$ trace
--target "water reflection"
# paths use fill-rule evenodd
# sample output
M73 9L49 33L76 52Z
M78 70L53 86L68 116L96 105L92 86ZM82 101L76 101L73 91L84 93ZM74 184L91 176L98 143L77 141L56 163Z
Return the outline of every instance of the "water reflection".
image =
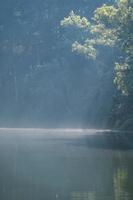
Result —
M71 196L72 198L72 200L96 200L95 192L72 192Z
M115 157L115 160L114 165L116 165L117 166L115 170L114 171L113 179L114 187L114 199L117 200L129 200L130 198L128 191L127 185L128 183L128 167L127 165L128 161L124 155L120 152L118 152L118 156L117 161Z
M131 139L124 140L122 135L122 142L117 135L101 133L100 134L96 133L93 135L86 134L86 132L79 137L68 137L53 135L47 138L45 134L12 134L0 133L0 200L76 200L133 200L133 183L132 179L133 175L132 171L133 167L133 151L131 147ZM130 140L130 148L127 147ZM115 145L119 143L119 146Z
M125 188L127 179L127 169L125 168L118 168L115 174L114 175L114 192L115 200L124 200L122 199L126 200L129 200L129 195Z
M133 149L133 136L132 132L113 132L110 131L106 132L96 132L95 134L89 135L84 135L86 142L89 148L93 147L98 148L106 149L123 150L128 150ZM82 137L81 141L83 139Z
M129 200L133 198L130 198L130 192L132 191L128 191L128 184L131 184L132 187L132 183L129 183L128 176L128 160L126 159L126 155L124 155L123 151L116 151L118 152L113 152L112 163L113 170L112 171L112 181L113 185L112 190L110 194L105 194L107 190L110 190L111 188L111 179L107 189L106 187L107 186L101 183L105 180L101 179L101 182L98 186L95 181L91 180L93 185L93 191L76 191L72 192L71 197L72 200L113 200ZM111 173L111 171L108 171L108 173ZM106 188L102 188L103 185ZM103 177L103 174L102 175ZM101 191L103 192L100 192Z

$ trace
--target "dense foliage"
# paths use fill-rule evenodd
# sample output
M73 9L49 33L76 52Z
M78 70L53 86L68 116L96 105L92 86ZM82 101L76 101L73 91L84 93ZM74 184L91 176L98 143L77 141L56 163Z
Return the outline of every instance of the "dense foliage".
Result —
M126 121L128 125L127 120L132 117L132 112L133 110L131 101L133 100L133 0L117 0L114 4L110 5L104 4L100 7L95 10L93 18L89 21L87 18L76 15L72 10L69 16L65 18L61 21L61 25L64 26L72 25L84 30L88 32L87 38L85 37L82 43L75 41L72 45L72 50L77 52L82 53L86 56L92 59L96 59L98 52L98 46L106 46L117 49L117 55L114 66L115 73L114 82L116 85L118 90L120 91L115 98L114 105L112 113L112 119L114 124L121 124Z
M72 9L80 15L86 15L90 17L94 9L108 0L69 0L65 1L57 0L52 1L48 0L11 0L5 0L1 2L0 11L0 92L0 126L3 127L9 126L28 127L83 127L103 127L106 121L112 102L110 98L114 88L111 80L113 75L112 68L107 68L109 54L106 59L97 61L92 61L71 53L70 48L71 44L75 39L74 33L76 33L77 41L80 36L80 31L74 30L70 30L60 28L60 20Z

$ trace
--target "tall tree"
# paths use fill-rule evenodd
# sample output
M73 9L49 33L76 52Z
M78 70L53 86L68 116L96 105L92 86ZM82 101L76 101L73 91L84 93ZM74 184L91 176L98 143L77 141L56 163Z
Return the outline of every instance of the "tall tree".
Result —
M117 55L116 61L114 65L115 74L114 83L116 84L117 88L120 92L119 102L117 106L124 110L122 104L125 108L125 103L130 103L133 98L133 0L118 0L112 5L108 5L104 4L100 7L95 10L93 18L89 21L86 17L82 17L77 15L72 11L70 12L69 16L64 18L61 22L61 26L75 26L88 32L87 36L82 43L76 40L72 45L72 50L83 54L89 58L96 59L98 52L99 46L107 46L112 48L116 48L118 53ZM122 102L124 98L124 103Z

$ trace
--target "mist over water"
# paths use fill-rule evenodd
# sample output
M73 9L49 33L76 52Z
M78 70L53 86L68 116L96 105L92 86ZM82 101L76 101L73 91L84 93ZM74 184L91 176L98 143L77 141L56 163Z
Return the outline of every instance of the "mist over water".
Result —
M36 199L41 200L45 199L52 200L60 199L61 200L105 200L109 199L112 200L124 200L122 199L130 200L133 198L132 183L133 151L133 146L130 145L122 140L122 138L118 140L119 134L117 133L106 132L94 130L54 130L16 129L0 130L0 162L1 160L0 169L0 200L17 200L19 199L32 200Z

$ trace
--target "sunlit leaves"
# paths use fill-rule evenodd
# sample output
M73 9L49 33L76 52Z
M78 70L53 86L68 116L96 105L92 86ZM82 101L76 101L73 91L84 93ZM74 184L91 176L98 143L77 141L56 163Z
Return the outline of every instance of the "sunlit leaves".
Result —
M90 24L91 23L87 20L88 19L84 17L82 18L78 15L76 15L72 10L67 18L66 16L64 19L64 20L61 21L61 26L65 26L72 25L76 26L80 28L89 28Z
M93 18L95 22L100 23L104 23L106 25L112 24L112 21L113 23L115 19L117 14L118 9L113 6L108 6L105 4L101 7L96 9L94 13L94 17Z
M77 42L73 43L72 48L73 51L77 51L78 53L83 54L87 57L94 59L96 58L96 49L93 47L94 46L86 42L85 43L84 45L81 44L76 41Z
M116 63L115 70L116 75L114 81L118 88L124 95L128 95L129 93L133 92L130 88L130 85L132 85L133 80L128 76L130 67L130 74L133 74L133 70L131 66L133 65L133 27L132 29L133 23L133 0L117 0L115 4L110 6L105 4L94 11L94 15L91 24L84 16L83 18L76 14L72 11L68 17L61 21L61 26L67 26L69 25L88 30L88 38L82 44L76 41L72 46L72 50L84 54L87 58L95 59L97 55L97 46L102 46L117 47L122 55L124 54L122 64Z
M115 67L115 71L116 75L114 81L114 82L117 86L119 91L120 90L121 90L123 95L128 95L128 89L124 81L125 75L126 75L125 72L129 69L129 65L128 67L127 63L123 63L123 64L116 63Z

